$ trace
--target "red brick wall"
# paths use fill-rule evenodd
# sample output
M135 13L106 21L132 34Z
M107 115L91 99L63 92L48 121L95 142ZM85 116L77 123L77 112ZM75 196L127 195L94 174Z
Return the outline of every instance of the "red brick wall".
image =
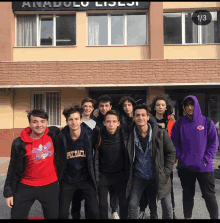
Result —
M193 83L220 82L219 73L220 63L220 59L201 59L203 60L196 59L192 60L188 59L189 60L143 60L121 61L105 61L83 62L62 61L56 62L0 62L0 86L3 85L94 85L117 84L144 84L175 83Z
M23 129L1 129L0 132L0 146L1 144L0 151L0 157L10 157L11 149L11 145L14 139L18 137Z

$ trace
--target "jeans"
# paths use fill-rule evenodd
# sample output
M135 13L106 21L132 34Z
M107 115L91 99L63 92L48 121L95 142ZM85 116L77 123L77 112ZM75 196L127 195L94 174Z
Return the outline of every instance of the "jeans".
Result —
M121 182L116 184L110 185L100 185L99 188L99 205L100 219L108 219L108 202L107 197L108 199L108 193L111 187L112 187L114 191L116 191L117 196L119 200L119 211L120 219L127 219L128 211L128 203L126 197L126 182Z
M35 200L38 200L42 206L43 211L44 219L58 219L59 202L58 198L59 194L59 186L58 181L55 182L48 185L36 187L27 185L20 183L18 186L16 193L14 194L13 201L14 203L11 210L11 219L28 219L29 212Z
M140 204L139 203L140 208L140 212L141 211L145 212L145 210L149 204L150 214L150 219L158 219L157 210L157 208L155 211L154 204L154 200L153 202L153 206L148 200L146 189L145 189L141 197Z
M162 215L162 219L173 219L173 211L171 199L171 192L169 193L164 197L161 199Z
M131 219L138 219L139 215L139 205L141 197L146 187L146 195L149 202L150 204L151 202L153 212L156 213L157 213L156 195L155 184L155 180L148 180L140 178L134 175L132 181L132 185L129 203L128 208L128 218Z
M171 192L161 199L162 215L162 219L173 219L173 216L175 208L174 196L173 185L173 171L170 176L171 178ZM156 214L154 213L150 203L149 202L146 196L146 190L145 190L142 195L140 202L140 211L145 211L149 203L149 208L151 213L150 214L151 218L154 218L154 220L156 215L157 217L157 212Z
M170 175L171 181L171 199L173 211L173 217L175 214L175 204L174 195L173 180L173 170Z
M75 184L67 184L63 182L60 183L59 205L59 219L68 219L69 217L69 210L72 199L77 189L79 189L82 191L87 207L85 212L87 212L85 214L88 219L99 219L98 203L98 199L96 191L91 181L83 181L83 182ZM75 202L79 202L78 200ZM81 202L81 197L80 200Z
M208 211L211 219L218 219L218 205L216 200L215 191L215 185L214 172L196 172L188 170L182 168L178 168L178 175L180 179L182 188L183 190L183 209L184 217L187 218L191 218L194 204L195 186L196 180L197 178L202 193L202 197L204 198L206 205Z

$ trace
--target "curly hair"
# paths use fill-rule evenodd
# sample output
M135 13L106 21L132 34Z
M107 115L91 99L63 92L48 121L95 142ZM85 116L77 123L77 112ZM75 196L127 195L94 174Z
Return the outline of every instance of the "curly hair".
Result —
M131 104L132 102L133 108L136 106L136 102L135 101L132 97L128 96L125 96L121 98L118 104L118 110L119 110L121 114L127 115L124 111L123 106L126 101L130 102Z
M72 113L74 113L78 112L80 114L80 118L82 119L83 109L80 105L76 105L73 107L69 107L64 109L62 114L65 116L67 122L68 120L68 119Z
M166 94L162 93L162 94L154 98L152 104L150 105L151 109L150 111L151 115L155 117L156 116L156 112L155 108L156 106L156 102L159 100L164 100L166 104L166 109L167 109L164 114L164 117L168 117L167 116L172 114L173 112L173 106L171 104L170 99L168 94Z

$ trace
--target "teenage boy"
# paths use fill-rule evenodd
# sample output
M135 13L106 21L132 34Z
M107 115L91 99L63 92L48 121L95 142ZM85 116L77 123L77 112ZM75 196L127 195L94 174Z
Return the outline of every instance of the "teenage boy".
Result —
M120 122L121 124L125 123L129 125L132 123L133 119L133 109L135 105L136 107L136 103L132 97L128 96L125 96L121 98L119 103L120 115Z
M93 160L92 149L86 126L82 121L82 115L83 111L81 107L76 106L73 108L68 108L64 109L63 114L65 116L67 125L63 128L57 137L56 142L59 147L63 149L66 155L65 157L66 169L63 177L60 183L59 208L59 219L69 219L69 210L70 206L73 196L77 189L81 190L86 203L86 217L89 219L99 219L98 207L97 188L95 180Z
M81 105L83 109L82 119L84 123L88 126L88 130L93 130L95 128L96 124L96 122L92 119L90 118L93 111L94 110L95 100L94 100L90 98L86 98L82 100ZM71 214L73 219L80 219L81 202L83 199L82 192L81 190L77 190L74 194L72 201L72 203ZM93 133L90 131L92 133L88 135L90 136ZM86 203L85 205L85 211L86 209Z
M89 128L93 130L95 128L96 124L96 123L92 118L91 120L91 115L94 109L95 101L93 99L89 98L86 98L82 100L81 105L83 109L83 113L82 117L83 121Z
M120 125L118 112L114 110L110 110L105 114L104 119L103 126L101 128L97 127L95 128L93 136L93 147L95 151L95 166L96 178L99 189L99 210L101 219L108 219L108 204L107 197L111 186L118 196L119 200L119 207L120 219L127 219L127 214L128 210L126 196L126 189L127 177L128 175L126 171L128 170L128 155L126 147L126 142L128 134L127 129Z
M178 161L178 173L183 191L183 209L185 219L191 219L194 203L195 187L196 179L197 179L204 199L211 219L218 219L218 206L215 194L215 186L214 171L213 160L217 152L219 143L217 131L214 122L211 120L208 121L206 117L202 115L199 103L196 97L192 95L190 95L183 99L183 108L185 115L175 123L172 132L172 139L176 150L176 154Z
M128 215L130 219L138 219L139 213L139 203L144 190L146 189L147 196L152 205L155 209L157 208L156 199L159 200L166 196L170 191L171 187L170 174L172 171L175 158L175 149L171 140L166 130L159 129L156 123L148 119L150 119L148 106L143 104L135 106L133 111L134 119L134 123L130 127L130 132L127 146L129 155L130 163L130 168L129 180L127 185L127 189L126 193L127 197L130 195L129 207L128 211Z
M93 116L93 118L96 122L96 126L101 127L103 126L104 118L105 114L110 110L111 110L112 106L112 99L107 95L102 95L97 99L98 109L98 113L97 117ZM110 188L109 192L110 194L110 206L112 210L112 215L113 219L119 219L118 212L117 213L118 207L118 197L113 188Z
M161 94L153 99L153 101L151 105L151 115L155 118L159 128L164 129L167 131L169 136L171 137L172 129L173 126L175 122L174 120L170 120L169 118L173 111L173 108L170 102L169 96L165 94ZM169 194L163 198L161 199L162 215L162 219L171 219L176 218L175 213L174 191L173 188L173 170L170 175L171 179L171 190Z
M58 150L54 143L55 137L60 131L57 127L47 127L48 123L48 115L44 111L35 109L28 113L29 126L23 130L20 136L13 141L11 149L11 157L7 175L4 187L4 196L6 199L6 203L9 208L11 208L11 219L28 219L29 212L35 200L37 200L41 203L45 220L46 219L57 219L59 207L58 203L59 189L58 179L61 179L64 166L61 159L62 155L60 150Z
M112 99L107 95L103 95L101 96L97 99L98 109L96 109L96 113L98 113L92 117L96 122L97 127L98 126L103 125L104 117L105 114L110 110L111 110L112 106Z

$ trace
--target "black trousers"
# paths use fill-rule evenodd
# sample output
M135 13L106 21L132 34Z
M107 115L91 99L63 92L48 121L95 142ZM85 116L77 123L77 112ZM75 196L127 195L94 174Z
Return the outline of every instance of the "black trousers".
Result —
M80 214L81 206L81 202L84 198L83 199L83 194L81 190L79 189L77 189L73 196L72 203L71 211L72 219L79 219L81 218ZM110 198L110 206L112 210L112 215L115 212L117 212L119 203L118 196L117 192L116 192L112 186L111 185L109 190ZM85 213L87 213L86 210L86 201L85 204ZM88 217L86 216L85 216L86 218Z
M33 187L35 186L30 186L20 183L18 186L16 193L14 194L13 201L13 205L11 211L11 219L28 219L29 213L30 210L35 200L37 200L41 203L43 211L44 219L58 219L59 201L58 199L59 195L59 186L58 181L51 184L45 186Z
M116 213L119 207L119 201L117 192L115 191L113 186L111 185L109 189L110 199L110 206L112 210L112 215L115 211Z
M196 180L197 178L202 193L202 197L204 198L206 205L208 211L211 219L218 219L218 205L216 200L215 191L215 185L214 172L194 172L189 170L183 169L178 169L178 175L180 179L182 188L183 190L183 209L184 217L187 218L191 218L194 204L195 186Z
M77 189L74 194L72 200L72 204L71 211L72 219L79 219L81 218L80 214L81 206L81 202L84 198L83 196L83 192L79 189ZM85 207L84 205L85 213L85 214L87 213L86 208L86 201L85 203ZM84 217L87 219L87 216Z
M95 189L91 181L83 181L83 182L76 184L73 185L62 182L60 184L59 204L59 219L68 219L69 217L69 209L74 195L77 189L79 189L82 191L87 207L85 211L86 212L85 214L87 219L99 219L98 199L96 190ZM75 201L79 203L79 200ZM81 197L80 200L81 202Z
M108 193L112 187L115 192L117 193L119 201L119 211L120 219L127 219L128 213L128 199L126 199L126 182L120 182L110 185L99 185L99 205L100 219L108 219L108 202L107 197L108 199Z

